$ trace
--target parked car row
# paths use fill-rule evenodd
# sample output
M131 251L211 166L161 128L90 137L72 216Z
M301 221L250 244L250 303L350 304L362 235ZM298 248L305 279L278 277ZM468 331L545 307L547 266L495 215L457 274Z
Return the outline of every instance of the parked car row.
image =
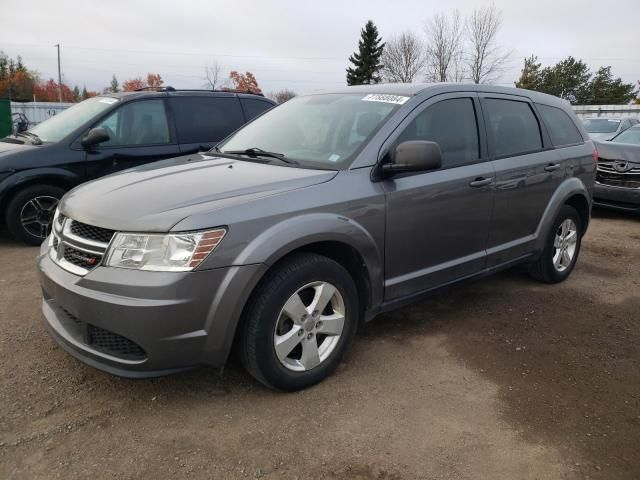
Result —
M166 374L203 365L223 366L234 345L246 369L263 384L282 390L296 390L317 383L336 368L361 322L451 285L519 264L526 264L534 278L552 284L566 279L575 265L590 216L597 158L593 143L567 103L549 95L508 88L454 84L353 86L327 93L299 96L265 113L208 150L220 137L195 136L203 124L188 113L210 96L176 92L145 94L148 104L139 114L126 113L140 102L128 97L102 97L77 109L87 113L74 123L75 113L25 135L23 149L34 150L63 130L57 141L79 157L70 165L96 165L96 172L81 179L110 173L133 155L126 149L141 142L158 155L174 157L91 181L73 189L53 209L53 227L38 258L45 322L54 339L72 355L93 366L121 376L142 377ZM250 96L209 94L242 107L232 130L251 117L243 103L258 99ZM170 142L173 152L155 149ZM191 108L178 102L190 98Z
M261 96L228 92L196 91L179 91L169 88L159 91L144 91L101 95L84 101L64 111L31 129L0 140L0 212L10 232L14 237L32 245L38 245L49 235L56 206L66 191L81 183L119 171L162 159L209 149L244 124L274 106L274 102Z

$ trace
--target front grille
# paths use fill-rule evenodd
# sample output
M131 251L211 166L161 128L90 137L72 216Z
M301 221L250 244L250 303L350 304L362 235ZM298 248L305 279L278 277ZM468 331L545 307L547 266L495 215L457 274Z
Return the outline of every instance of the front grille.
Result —
M640 188L640 166L634 166L637 164L632 164L625 162L601 161L598 163L596 181L601 184L606 185L625 188ZM619 171L620 165L625 165L624 171Z
M76 221L72 221L70 228L71 233L82 238L103 243L109 243L115 231L99 227L89 225Z
M100 264L107 250L109 243L115 232L111 230L82 223L60 215L58 215L58 223L52 232L53 237L49 254L52 259L63 268L77 275L84 275Z
M147 357L145 351L136 343L126 338L102 328L88 324L88 344L93 348L107 354L128 360L143 360Z

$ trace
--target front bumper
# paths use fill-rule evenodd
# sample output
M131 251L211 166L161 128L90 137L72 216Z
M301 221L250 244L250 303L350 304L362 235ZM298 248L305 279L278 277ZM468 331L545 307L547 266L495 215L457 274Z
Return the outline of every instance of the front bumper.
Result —
M632 188L612 186L596 182L594 189L594 205L617 210L636 213L640 213L640 188Z
M87 364L116 375L128 377L147 377L167 374L201 365L222 366L226 361L243 305L266 267L260 264L183 273L167 272L149 272L114 268L98 267L82 278L58 267L43 250L38 260L39 276L43 294L42 309L47 327L53 337L66 351Z

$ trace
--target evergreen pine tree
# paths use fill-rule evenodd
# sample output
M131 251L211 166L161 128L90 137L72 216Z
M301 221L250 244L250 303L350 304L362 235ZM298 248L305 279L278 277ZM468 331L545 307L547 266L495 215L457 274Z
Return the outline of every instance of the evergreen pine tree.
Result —
M82 100L80 91L78 86L76 85L73 90L73 100L74 102L78 102Z
M115 75L114 73L112 79L112 81L111 79L109 90L112 93L117 93L119 90L119 84Z
M85 99L89 98L88 93L85 85L82 90L82 100L87 100Z
M373 22L369 20L361 31L361 38L358 45L358 51L349 57L349 60L354 66L347 68L347 85L371 84L380 82L380 78L378 72L382 67L380 60L385 44L381 40L377 28Z

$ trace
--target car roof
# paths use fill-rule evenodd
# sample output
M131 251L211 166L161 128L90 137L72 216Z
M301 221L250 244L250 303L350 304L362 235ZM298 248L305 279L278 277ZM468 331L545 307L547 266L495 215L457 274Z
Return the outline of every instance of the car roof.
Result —
M570 103L560 98L544 93L512 87L470 83L380 83L366 85L348 86L340 88L315 92L311 94L345 94L350 93L373 94L383 94L405 96L416 96L428 92L433 94L450 93L464 91L525 96L530 98L534 101L564 108L570 108Z
M99 94L100 97L109 97L118 98L122 100L131 100L143 97L156 97L179 96L201 96L228 97L251 98L263 101L273 104L277 103L268 98L261 95L233 91L201 90L187 90L170 89L166 90L144 90L128 92L106 93Z

